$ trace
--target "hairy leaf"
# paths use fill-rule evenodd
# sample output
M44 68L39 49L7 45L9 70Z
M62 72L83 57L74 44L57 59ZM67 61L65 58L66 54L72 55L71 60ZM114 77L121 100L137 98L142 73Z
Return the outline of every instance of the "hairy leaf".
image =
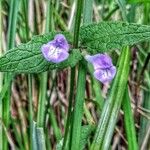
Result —
M95 130L95 126L93 125L85 125L83 126L82 126L81 130L80 145L79 150L83 150L86 145L88 141L88 139L91 133ZM56 148L56 150L62 150L63 142L64 138L63 138L57 143Z
M17 47L10 50L3 56L0 59L0 70L1 72L5 72L10 71L8 72L23 73L38 73L58 68L58 69L62 69L69 66L71 67L75 66L77 62L81 59L81 55L79 50L75 49L70 50L70 55L68 59L63 62L56 64L49 62L44 58L41 52L41 46L46 43L53 39L56 33L52 32L54 33L51 33L43 35L33 37L33 39L29 42L25 44L22 44ZM66 38L67 38L69 42L71 38L69 35L70 34L65 33Z
M88 141L88 139L91 133L95 130L95 126L93 125L84 125L83 127L82 125L81 133L80 146L80 150L83 150Z
M131 23L117 22L102 22L98 24L93 24L85 26L82 26L80 32L81 45L87 47L88 51L88 52L93 53L104 52L115 49L119 49L123 47L122 46L132 45L139 42L150 39L150 26L144 25L135 24Z

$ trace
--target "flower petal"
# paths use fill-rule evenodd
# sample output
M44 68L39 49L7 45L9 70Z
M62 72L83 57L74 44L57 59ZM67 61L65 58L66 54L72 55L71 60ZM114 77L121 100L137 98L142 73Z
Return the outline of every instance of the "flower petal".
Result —
M89 56L91 55L86 55L85 58L87 61L93 64L95 70L100 68L105 69L103 68L108 68L112 66L113 66L111 58L107 55L105 54L95 54L97 55Z
M113 66L108 69L97 69L94 73L94 77L98 80L104 84L107 82L110 82L115 76L116 72L116 68L117 67Z
M51 56L50 61L54 62L55 63L59 63L65 60L69 57L69 53L65 51L59 51L56 55L52 55L52 58Z
M54 40L51 41L46 44L44 44L41 48L42 53L46 60L54 63L58 63L63 61L68 58L69 54L68 52L69 50L69 45L65 37L63 36L65 35L59 34L55 36Z
M64 49L56 48L54 45L44 44L41 49L42 51L43 56L47 59L46 60L54 63L58 63L63 61L68 58L69 54L69 53L63 50Z
M55 46L61 48L66 51L70 50L69 49L69 45L68 42L63 34L57 34L54 38L53 42L54 41L55 42Z
M42 53L45 58L45 59L49 60L48 54L49 52L50 46L48 44L44 44L41 48Z

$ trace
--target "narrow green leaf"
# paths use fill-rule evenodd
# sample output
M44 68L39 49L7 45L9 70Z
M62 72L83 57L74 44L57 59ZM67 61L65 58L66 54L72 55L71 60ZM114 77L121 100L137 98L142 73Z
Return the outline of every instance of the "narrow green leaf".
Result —
M64 138L62 138L56 145L56 150L62 150L63 146L63 144Z
M75 150L79 148L81 135L81 127L82 123L83 109L84 100L85 92L86 73L86 69L85 69L83 64L81 63L83 62L80 62L79 67L79 71L77 85L77 91L74 109L73 118L72 130L71 145L71 150ZM83 59L82 61L84 61Z
M49 33L51 34L47 34L34 37L31 41L25 44L21 44L21 45L15 48L8 51L5 55L0 58L0 71L2 72L6 72L25 73L37 73L58 68L58 69L62 69L69 66L72 67L74 67L78 61L82 58L79 50L77 49L71 49L69 58L63 62L56 64L48 62L43 56L40 49L42 45L53 39L53 38L56 33Z
M33 141L33 150L46 150L45 139L44 131L42 127L37 127L37 123L33 121L33 130L31 131L33 131L32 135Z
M83 24L86 25L91 23L92 22L93 14L93 0L85 0L84 2L83 13L84 17L83 15Z
M15 0L11 0L10 2L9 0L9 9L8 18L7 23L8 21L7 36L7 49L10 49L14 47L15 43L15 38L17 25L18 15L19 11L20 1ZM11 106L11 81L9 85L8 83L8 87L6 93L6 94L3 99L2 106L4 110L1 111L3 112L2 115L4 116L1 116L4 124L5 124L6 128L9 129L10 125L11 116L10 112L11 108L10 104ZM5 133L2 133L3 138L2 141L0 141L2 149L5 150L9 149L7 135L6 137ZM7 85L7 81L11 78L12 74L9 73L5 73L7 74L4 74L4 81ZM27 146L26 148L28 148Z
M36 122L33 121L33 126L32 124L33 128L32 133L33 147L33 150L37 150L37 145L36 132Z
M55 113L52 107L53 106L49 106L49 109L48 110L50 122L53 129L54 135L56 139L56 141L58 141L62 138L61 131L58 125Z
M37 127L36 130L37 146L39 150L46 150L45 139L44 131L43 128L39 127Z
M133 45L133 44L146 40L150 40L150 26L137 24L132 23L118 22L100 22L102 23L95 24L91 24L86 26L82 26L80 32L80 37L82 44L83 48L84 46L88 48L88 52L93 53L105 52L110 50L119 49L123 46Z
M0 1L0 57L2 54L2 1ZM2 90L3 84L3 75L4 74L0 73L0 95ZM0 139L1 143L3 142L3 128L1 123L0 125ZM3 107L1 99L0 100L0 118L4 117L3 116ZM1 144L0 145L0 149L3 149L3 144Z
M130 100L129 96L128 89L126 89L125 96L125 97L122 104L123 109L124 113L124 118L125 126L126 134L128 141L128 149L131 150L137 150L139 149L138 146L137 142L135 129L134 118L132 112L131 103L130 105Z
M146 150L146 146L149 145L149 141L148 143L145 141L147 133L148 133L148 131L150 124L150 120L149 120L143 116L141 116L140 121L140 128L138 134L138 139L139 145L142 150L143 147L143 149L145 148ZM150 110L150 92L148 91L144 91L143 96L144 96L143 98L143 102L142 107L145 109ZM148 82L148 80L145 81ZM147 112L146 114L148 115Z
M6 94L10 84L11 84L13 77L14 76L9 76L8 80L7 81L6 83L5 81L5 85L4 83L1 91L0 94L0 104L1 104L4 97L5 97L5 93Z
M78 74L76 94L75 96L76 98L74 105L73 103L74 93L72 92L70 92L69 99L69 107L70 105L69 112L71 114L68 114L69 117L67 121L71 121L70 132L68 133L69 137L69 149L74 150L74 149L78 149L80 144L80 134L82 123L83 108L85 92L86 73L86 70L82 64L82 59L79 63ZM80 0L77 0L76 7L76 14L75 18L74 31L73 46L74 48L78 48L79 46L79 35L80 27L82 16L83 7L84 1ZM72 80L73 77L77 77L73 74L75 73L75 69L74 67L71 71L71 82L70 84L71 86L75 84L75 80ZM70 87L70 91L73 90L75 90L74 86L72 87ZM73 105L73 112L71 112L71 109L70 109ZM65 141L64 143L64 150L65 148ZM70 115L72 115L72 118L70 118ZM72 101L71 99L72 97Z
M33 109L32 100L33 102L32 93L32 76L30 73L28 76L28 88L29 102L29 106L28 104L29 108L29 123L30 127L29 130L29 134L30 148L31 150L33 147L33 140L32 136L33 130Z
M126 0L118 0L116 1L121 11L123 20L126 21L127 21L126 8Z

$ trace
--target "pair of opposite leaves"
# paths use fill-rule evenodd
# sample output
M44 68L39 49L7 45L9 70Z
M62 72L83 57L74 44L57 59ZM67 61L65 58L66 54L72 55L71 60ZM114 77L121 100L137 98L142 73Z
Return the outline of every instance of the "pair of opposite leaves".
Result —
M55 39L51 41L46 44L42 45L41 50L44 57L47 61L55 63L59 63L67 59L69 55L69 46L68 42L63 34L58 34L53 38ZM88 62L92 63L94 67L94 77L98 80L104 84L111 81L114 77L116 73L116 67L112 64L112 60L111 59L108 55L104 54L95 54L97 55L89 56L91 55L86 55L85 58Z

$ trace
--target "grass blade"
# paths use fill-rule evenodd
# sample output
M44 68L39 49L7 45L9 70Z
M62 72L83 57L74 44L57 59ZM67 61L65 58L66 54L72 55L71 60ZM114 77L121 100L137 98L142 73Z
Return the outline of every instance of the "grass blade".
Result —
M123 109L124 113L124 118L125 126L126 134L128 141L128 149L131 150L138 150L138 146L136 136L135 127L134 120L132 112L131 103L130 105L130 100L128 92L128 88L127 90L126 88L125 97L122 104Z
M85 89L84 91L85 87L86 71L82 64L79 64L79 73L78 78L77 91L74 110L73 116L73 120L72 135L71 146L71 150L74 150L79 148L80 143L81 129L81 125L83 113L83 109L84 99Z
M19 1L17 0L12 0L10 4L9 21L8 31L7 38L7 49L10 49L14 47L16 27L17 22L17 18L19 7ZM11 88L11 82L8 87L8 89L5 97L4 98L5 100L3 102L3 109L5 109L5 111L3 111L3 121L7 129L8 129L10 122L10 104ZM3 150L7 150L8 149L7 138L4 132L2 147L3 145ZM5 83L8 82L12 75L9 73L8 72L5 76Z
M33 125L32 136L33 146L33 150L38 150L37 142L37 138L36 135L37 137L36 132L36 122L33 121L32 127Z
M79 62L78 78L77 83L77 91L75 103L73 115L72 131L71 144L71 150L78 149L80 145L81 131L81 127L83 112L83 108L85 92L86 74L86 69L82 63L83 62ZM81 15L83 3L83 1L78 0L77 3L77 12L75 24L75 30L76 32L74 34L74 46L77 47L78 47L79 28L80 27ZM88 12L86 8L89 6L88 8L92 9L92 5L93 1L91 0L92 1L87 0L89 1L85 1L84 6L84 11L83 18L84 16L83 22L84 24L88 24L92 19L92 12L88 13L86 12Z
M37 144L38 150L46 150L45 144L45 140L44 129L40 127L38 127L36 128L36 132Z
M0 57L2 54L2 1L0 1ZM0 140L2 143L3 139L3 128L1 123L0 125ZM0 74L0 92L2 91L3 81L3 77L1 72ZM3 108L2 110L3 105L2 107L2 102L0 99L0 119L2 119L2 117L3 115L2 116ZM2 144L0 144L0 150L2 150Z
M33 147L33 141L32 137L33 129L33 122L32 124L33 120L33 113L32 98L32 75L28 75L28 87L29 91L28 89L29 95L29 117L30 131L30 149L34 148Z

